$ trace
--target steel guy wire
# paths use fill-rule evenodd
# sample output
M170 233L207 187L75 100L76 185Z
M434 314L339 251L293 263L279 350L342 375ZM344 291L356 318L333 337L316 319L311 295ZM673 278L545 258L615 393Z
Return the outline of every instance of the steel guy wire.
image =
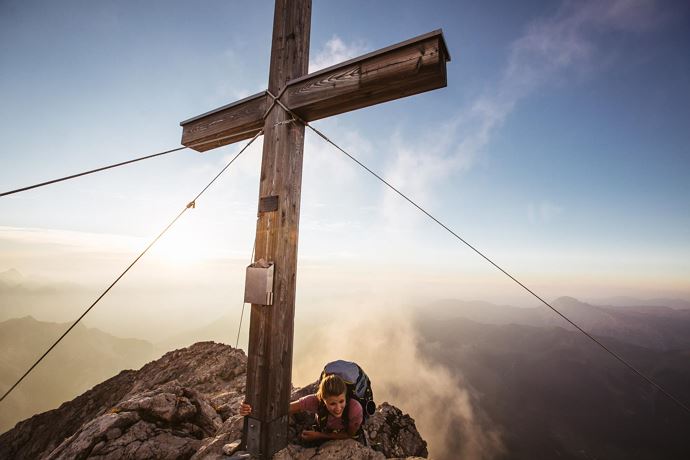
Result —
M97 298L74 322L42 355L4 394L0 399L1 403L24 379L64 338L119 281L178 220L188 209L195 207L196 202L203 194L234 162L259 136L264 130L260 130L221 170L182 210L149 244L129 265Z
M6 196L33 189L80 177L126 165L144 160L161 156L189 148L193 148L203 145L214 143L227 139L236 137L239 135L253 133L257 130L251 130L231 135L219 137L209 140L193 143L189 145L167 150L137 158L109 165L86 171L27 186L5 192L0 193L0 197Z
M345 150L335 143L321 132L302 119L287 107L278 99L269 92L267 92L285 111L314 132L320 137L352 160L400 196L457 239L500 271L557 314L609 354L663 394L684 410L690 415L690 408L676 397L638 369L586 331L549 303L497 264L491 259L476 248L406 195Z

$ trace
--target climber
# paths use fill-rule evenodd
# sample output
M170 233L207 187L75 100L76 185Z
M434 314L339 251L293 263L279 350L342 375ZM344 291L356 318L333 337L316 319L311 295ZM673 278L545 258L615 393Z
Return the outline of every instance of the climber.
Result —
M363 421L363 410L361 405L356 399L347 397L347 384L339 375L328 375L321 379L317 393L303 397L296 401L290 403L289 410L290 415L300 412L306 412L314 414L316 419L315 430L304 430L300 435L301 439L308 442L341 439L356 438ZM252 413L252 407L245 402L240 405L239 415L247 416Z

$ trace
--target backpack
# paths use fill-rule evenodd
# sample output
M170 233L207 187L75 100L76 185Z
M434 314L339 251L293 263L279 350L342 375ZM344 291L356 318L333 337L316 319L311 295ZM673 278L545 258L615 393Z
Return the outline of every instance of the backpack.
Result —
M348 403L352 399L358 400L363 410L363 418L362 427L368 418L375 413L376 405L373 400L373 393L371 387L371 383L368 377L361 367L355 363L342 360L338 360L326 364L319 378L319 385L324 377L333 374L337 375L343 379L347 386L347 392L346 396ZM316 415L319 420L319 425L325 427L326 413ZM347 425L347 417L348 411L346 410L344 414L345 427Z

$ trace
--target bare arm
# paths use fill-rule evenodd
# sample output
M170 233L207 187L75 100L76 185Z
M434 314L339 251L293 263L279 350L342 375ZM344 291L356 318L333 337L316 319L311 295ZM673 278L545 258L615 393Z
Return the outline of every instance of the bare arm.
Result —
M300 401L294 401L290 403L289 408L289 414L292 415L301 411L301 406L299 402Z
M239 414L243 416L251 415L252 409L251 405L250 405L245 402L242 402L239 409ZM289 408L289 414L291 415L301 411L301 407L299 401L295 401L290 403Z

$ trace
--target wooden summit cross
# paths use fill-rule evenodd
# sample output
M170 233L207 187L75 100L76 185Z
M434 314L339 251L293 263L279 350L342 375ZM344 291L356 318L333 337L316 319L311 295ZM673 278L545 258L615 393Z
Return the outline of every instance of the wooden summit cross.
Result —
M435 31L307 75L312 0L276 0L275 9L268 90L183 122L182 144L201 152L253 137L263 129L264 135L256 235L255 260L263 259L274 263L273 306L252 304L248 356L246 400L254 408L246 426L245 438L248 451L255 456L267 459L287 444L288 407L291 390L291 381L298 231L304 136L305 127L273 101L271 94L279 98L282 104L307 122L446 86L446 63L450 58L441 31Z

